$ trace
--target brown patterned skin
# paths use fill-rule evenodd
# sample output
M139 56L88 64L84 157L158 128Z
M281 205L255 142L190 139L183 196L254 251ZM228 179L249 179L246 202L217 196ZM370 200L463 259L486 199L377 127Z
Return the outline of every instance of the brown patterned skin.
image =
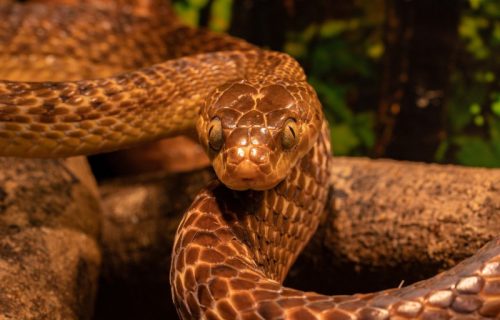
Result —
M220 180L239 192L216 182L200 193L179 226L172 258L171 279L174 301L182 318L235 319L498 319L500 315L500 238L494 240L474 256L454 268L431 279L407 287L372 294L348 296L327 296L285 288L281 285L290 267L315 230L321 219L330 187L328 171L330 157L329 134L315 93L307 83L299 65L287 55L259 49L240 40L182 26L166 11L163 20L153 16L145 8L154 1L131 0L129 9L108 8L101 0L92 0L93 5L81 5L79 0L50 0L74 4L67 7L48 4L6 5L0 10L0 47L1 77L7 81L0 81L0 156L55 157L103 152L191 130L197 127L201 142L208 151ZM12 81L42 81L46 79L62 82L18 82Z
M266 190L274 187L287 176L292 167L309 152L318 139L323 121L321 106L314 91L305 81L304 74L298 66L291 64L287 78L282 77L276 78L274 74L264 73L238 81L233 81L216 89L207 100L201 110L197 125L197 129L201 143L205 146L219 179L228 187L235 190ZM220 150L215 150L209 141L209 133L214 122L220 122L219 127L221 143ZM287 139L285 147L283 139Z
M155 15L146 17L136 15L134 10L112 10L99 8L136 1L128 0L105 1L101 0L82 1L78 0L40 0L44 2L84 2L81 6L58 6L46 4L8 5L0 5L0 16L5 18L0 20L0 78L5 80L28 81L39 81L39 79L51 79L51 81L61 81L102 78L129 70L133 70L183 56L216 51L246 48L252 47L244 41L187 27L179 23L173 14L165 8L158 9L161 18ZM144 0L138 0L142 8Z

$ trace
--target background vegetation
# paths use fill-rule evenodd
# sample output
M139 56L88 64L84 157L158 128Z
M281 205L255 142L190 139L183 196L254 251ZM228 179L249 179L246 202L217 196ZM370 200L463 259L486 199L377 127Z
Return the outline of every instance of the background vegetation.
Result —
M500 167L500 20L500 2L488 0L450 1L357 0L348 2L340 0L321 1L287 0L260 1L230 0L176 0L175 6L181 18L191 25L201 25L217 31L230 33L266 47L287 52L297 58L305 68L311 83L317 90L331 124L334 152L338 155L361 155L433 162L452 163L474 166Z

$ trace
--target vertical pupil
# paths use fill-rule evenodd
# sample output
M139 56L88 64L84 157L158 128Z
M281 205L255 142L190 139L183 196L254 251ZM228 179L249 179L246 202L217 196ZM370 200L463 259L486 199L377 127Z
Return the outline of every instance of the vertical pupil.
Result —
M223 142L222 131L220 120L216 119L214 119L210 125L209 127L208 134L208 139L209 145L213 150L218 151L221 147Z
M295 132L292 126L288 126L288 127L292 134L295 139L296 136Z

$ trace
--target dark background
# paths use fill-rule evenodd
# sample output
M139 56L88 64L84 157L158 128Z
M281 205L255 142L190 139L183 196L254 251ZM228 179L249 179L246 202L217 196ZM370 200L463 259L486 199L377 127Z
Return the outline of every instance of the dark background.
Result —
M332 126L332 138L335 155L371 156L430 162L451 163L473 166L500 167L500 24L500 2L487 0L412 0L221 0L175 0L175 7L182 19L188 23L239 36L261 46L289 53L300 61L319 95Z

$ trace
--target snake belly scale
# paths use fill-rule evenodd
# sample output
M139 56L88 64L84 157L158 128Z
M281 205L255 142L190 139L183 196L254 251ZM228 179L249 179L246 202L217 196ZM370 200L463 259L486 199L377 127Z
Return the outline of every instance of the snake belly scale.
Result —
M178 22L170 11L161 7L161 17L139 14L125 5L121 8L108 8L105 1L93 0L91 5L69 0L67 5L57 5L56 0L41 4L5 4L0 7L0 58L2 65L0 87L0 156L35 157L61 157L110 151L177 134L197 130L200 141L207 151L219 179L201 192L186 213L177 231L170 271L173 298L180 317L186 319L497 319L500 315L500 238L493 240L472 257L453 268L430 279L402 288L375 293L346 296L329 296L286 288L282 284L290 267L315 231L322 217L331 185L329 174L330 149L328 128L315 92L307 83L305 74L297 62L286 54L261 49L235 38L187 27ZM92 32L85 29L89 25L95 26Z

